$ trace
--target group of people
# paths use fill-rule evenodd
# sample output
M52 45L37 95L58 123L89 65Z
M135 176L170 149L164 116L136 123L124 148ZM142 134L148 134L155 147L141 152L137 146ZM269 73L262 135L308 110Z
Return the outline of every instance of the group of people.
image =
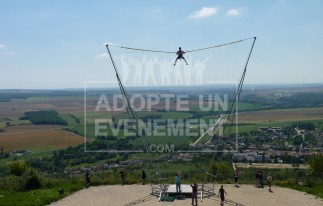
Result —
M119 175L120 173L121 185L124 185L125 181L125 178L126 174L124 170L122 170L124 169L120 170ZM145 181L147 176L145 172L145 170L142 170L141 176L142 180L142 185L145 185Z
M263 173L261 169L256 170L256 185L254 185L258 188L264 188L263 183ZM194 183L190 185L192 189L192 205L194 205L194 201L196 206L198 204L197 197L198 185L195 181ZM218 193L218 197L220 197L221 201L221 205L224 205L226 191L224 189L222 184L221 186ZM175 178L176 192L177 193L181 193L181 182L179 174L176 174ZM87 188L89 188L91 182L90 179L90 174L88 170L85 174L86 189ZM124 185L126 173L122 168L119 172L120 175L121 185ZM269 188L269 192L272 192L271 188L273 179L271 173L269 173L267 177L267 181ZM238 185L238 181L239 175L238 170L234 170L233 177L234 177L235 187L239 187ZM147 176L144 169L143 171L142 169L141 179L142 177L142 185L144 185Z
M190 185L192 189L192 205L194 205L194 201L196 206L198 205L197 195L198 189L198 185L195 181L192 185L191 183ZM221 186L218 193L218 197L220 197L221 201L221 205L224 205L225 198L225 194L227 194L227 193L224 189L222 184ZM175 178L176 192L177 193L181 193L181 184L179 174L177 174Z
M198 186L196 182L192 183L194 184L190 184L190 185L192 189L192 205L194 205L194 201L195 201L195 205L198 205L197 196ZM181 184L179 174L177 174L175 178L176 192L177 193L181 193Z
M256 185L254 185L258 188L264 188L263 181L263 171L260 169L259 168L256 172ZM267 177L266 180L267 178L267 183L269 187L269 192L272 192L271 188L272 184L272 180L273 180L271 173L268 173Z

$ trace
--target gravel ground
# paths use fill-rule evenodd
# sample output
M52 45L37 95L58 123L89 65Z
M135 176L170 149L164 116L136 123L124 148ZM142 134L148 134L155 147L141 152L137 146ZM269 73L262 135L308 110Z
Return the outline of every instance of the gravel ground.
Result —
M187 198L184 200L176 200L172 202L159 202L157 197L150 195L151 189L150 185L110 185L106 186L91 187L88 189L84 189L49 205L52 206L84 206L82 205L91 206L131 206L135 205L142 206L163 206L170 205L174 206L187 205L191 205L191 199ZM226 205L264 206L312 206L323 206L323 200L312 195L305 194L306 193L284 188L277 187L273 187L273 193L269 192L268 188L260 189L250 185L241 185L239 189L231 185L224 185L224 188L228 194L226 197ZM198 205L205 206L209 206L220 205L219 197L213 196L208 198L204 198L202 202L198 199ZM216 194L220 186L216 185Z

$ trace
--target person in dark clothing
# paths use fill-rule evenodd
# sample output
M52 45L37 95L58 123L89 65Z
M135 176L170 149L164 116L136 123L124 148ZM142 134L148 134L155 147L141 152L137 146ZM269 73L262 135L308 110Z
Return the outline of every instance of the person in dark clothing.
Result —
M256 171L256 185L255 185L257 188L260 187L260 183L258 182L260 182L259 177L260 172L259 169Z
M86 184L86 188L89 188L90 184L90 176L89 172L86 172L85 176Z
M239 174L237 170L234 170L234 174L232 175L234 175L235 187L239 187L238 184L238 182Z
M221 205L223 206L224 204L225 198L224 194L227 194L223 187L223 185L221 185L221 188L219 189L218 198L220 195L221 201Z
M145 185L146 174L144 170L142 170L142 176L141 177L143 181L142 185Z
M261 170L259 170L259 178L260 188L264 188L263 183L263 171Z
M123 169L118 173L120 173L121 183L121 185L124 185L125 181L125 171Z
M195 201L196 206L198 205L197 200L197 190L198 186L197 183L192 184L190 185L192 188L192 205L194 205L194 199Z
M177 60L181 59L179 60L183 59L186 63L187 66L188 64L186 60L183 55L186 53L182 50L181 51L181 47L178 48L180 49L176 52L177 56L176 61L175 59L174 67L176 64Z

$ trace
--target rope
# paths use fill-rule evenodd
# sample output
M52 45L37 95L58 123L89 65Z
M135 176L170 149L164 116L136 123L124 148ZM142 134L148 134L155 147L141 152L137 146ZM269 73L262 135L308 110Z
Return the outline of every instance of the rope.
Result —
M245 77L249 61L255 44L256 38L257 37L253 37L253 42L251 47L245 64L240 80L237 90L236 90L232 100L230 109L228 114L227 115L227 119L232 123L236 115L236 112L232 111L234 110L234 105L238 106L235 103L239 101ZM231 133L231 124L229 128L229 132L228 137ZM227 124L227 123L226 123L224 127L223 134L226 128Z
M236 41L223 44L213 46L209 47L203 48L192 50L186 51L186 53L198 51L205 50L209 49L214 48L225 46L238 43L244 41L254 38L256 37L252 37L250 38L244 39Z
M150 52L161 53L175 53L177 52L162 51L154 50L142 49L136 48L126 47L120 46L120 48L125 49L133 50L144 51Z
M112 54L109 48L109 44L107 44L106 47L108 51L109 56L115 71L118 82L119 87L125 104L126 104L126 108L128 115L130 119L134 119L136 123L136 136L141 139L143 146L146 152L150 154L150 158L151 162L156 174L156 167L153 163L152 156L153 158L153 156L150 149L149 148L147 139L145 135L139 135L139 129L140 125L139 123L139 119L137 115L133 109L130 103L129 96L123 84L116 65L113 58Z
M248 38L240 40L227 43L216 45L208 47L197 49L186 51L184 52L187 53L199 51L210 49L214 48L221 47L229 45L234 44L245 41L251 39L255 38L256 37L251 37L249 38ZM133 50L142 51L150 52L161 53L177 53L175 52L170 51L154 50L146 49L136 48L121 46L120 46L113 44L106 44L106 46L114 46L119 47L123 49Z

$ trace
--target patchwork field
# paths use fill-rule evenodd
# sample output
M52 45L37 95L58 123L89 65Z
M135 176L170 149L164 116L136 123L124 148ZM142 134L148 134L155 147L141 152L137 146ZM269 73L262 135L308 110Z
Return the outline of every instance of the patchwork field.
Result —
M4 133L0 133L0 146L4 148L5 151L8 151L22 149L30 150L34 152L44 151L65 148L69 146L75 146L81 144L84 140L83 138L72 133L61 130L59 126L50 126L44 125L46 126L26 125L21 125L17 126L7 127Z
M24 99L12 99L8 102L0 102L0 146L6 150L25 149L36 151L45 151L77 145L83 142L83 139L74 134L63 131L57 126L43 126L21 125L32 123L28 120L18 120L26 111L41 110L54 110L58 112L60 116L68 122L68 127L74 132L80 135L84 135L84 98L83 94L67 96L37 96ZM323 120L323 107L295 109L280 109L255 111L245 112L248 110L253 110L266 109L267 107L262 104L241 102L238 109L246 111L240 112L238 117L239 129L239 133L252 131L261 126L283 126L299 121L319 121ZM166 108L164 99L158 105L152 105L152 111L140 111L136 112L140 119L188 119L192 118L206 121L216 119L220 116L216 111L201 113L197 99L188 100L188 105L183 106L189 108L189 111L176 111L176 101L172 99L170 103L171 111L162 111ZM100 118L113 118L117 121L119 119L127 118L125 111L105 111L103 107L99 112L95 112L95 108L98 102L98 96L93 94L87 97L86 118L86 135L90 138L94 138L94 120ZM184 145L190 143L190 138L183 135L179 137L171 135L164 137L149 137L149 141L153 143L173 143L176 145ZM117 138L123 138L123 129L120 129L120 133ZM136 101L133 103L138 106L140 102ZM6 125L18 125L8 127Z

